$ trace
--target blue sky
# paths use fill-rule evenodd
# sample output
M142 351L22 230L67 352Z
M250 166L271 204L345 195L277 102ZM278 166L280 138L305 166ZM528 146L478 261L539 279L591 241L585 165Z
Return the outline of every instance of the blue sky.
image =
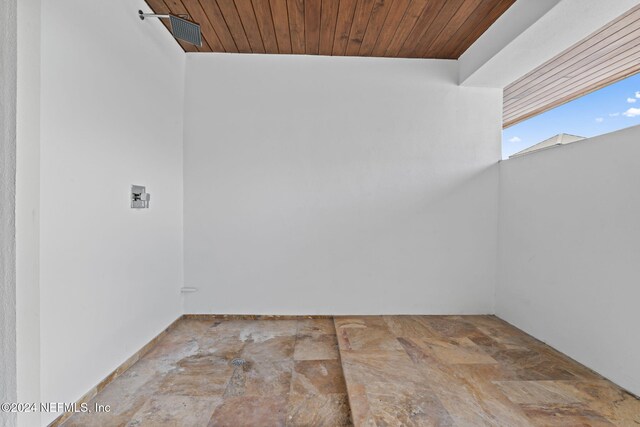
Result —
M502 151L503 158L560 133L567 133L587 137L591 137L640 124L640 73L577 99L503 130Z

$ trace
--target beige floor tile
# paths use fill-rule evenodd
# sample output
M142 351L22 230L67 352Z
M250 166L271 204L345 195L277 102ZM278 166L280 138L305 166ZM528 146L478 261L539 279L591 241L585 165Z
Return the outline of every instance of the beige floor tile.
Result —
M337 340L335 335L320 335L316 336L298 336L298 337L295 343L294 360L335 360L339 359L338 345Z
M203 398L180 396L155 396L148 400L133 416L126 427L151 427L162 426L171 427L206 426L215 410L224 400L220 397L209 398L205 397Z

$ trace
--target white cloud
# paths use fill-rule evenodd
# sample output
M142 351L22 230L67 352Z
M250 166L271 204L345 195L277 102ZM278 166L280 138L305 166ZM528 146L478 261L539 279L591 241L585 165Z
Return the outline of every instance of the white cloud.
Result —
M631 97L627 98L627 102L630 103L634 103L638 100L635 98L629 98Z
M635 93L635 97L638 98L640 98L640 91L636 91Z
M609 117L616 117L620 115L620 113L618 112L614 113L609 113Z
M629 108L628 110L623 113L622 114L627 117L633 117L640 116L640 108Z
M514 143L521 142L521 138L520 138L516 136L513 137L508 140L508 141L512 143Z
M604 118L600 117L598 117L594 120L598 123L602 123L604 120Z

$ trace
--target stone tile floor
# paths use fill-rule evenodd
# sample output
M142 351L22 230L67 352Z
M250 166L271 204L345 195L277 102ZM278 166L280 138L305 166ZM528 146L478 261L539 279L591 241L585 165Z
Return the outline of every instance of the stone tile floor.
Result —
M335 319L343 368L348 390L354 424L358 426L502 426L509 427L534 426L640 426L640 400L578 363L494 316L372 316L368 317L344 317Z
M97 403L111 405L111 412L98 414L75 414L65 422L64 426L257 426L351 426L350 414L338 351L333 319L275 320L214 320L182 319L148 354L105 388L89 403L90 407ZM244 358L245 366L233 367L230 362L235 358Z
M345 426L353 424L359 426L640 426L640 401L592 371L494 316L355 316L330 319L278 320L250 320L182 319L141 359L105 388L89 403L111 404L111 413L72 415L63 426ZM235 367L229 362L238 357L246 360L245 366Z

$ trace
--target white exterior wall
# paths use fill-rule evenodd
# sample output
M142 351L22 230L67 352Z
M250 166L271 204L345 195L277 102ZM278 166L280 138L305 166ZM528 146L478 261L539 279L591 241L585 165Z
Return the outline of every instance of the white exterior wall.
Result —
M39 235L40 215L40 136L41 20L41 0L21 0L18 4L18 46L17 69L18 73L17 90L17 168L16 185L18 189L16 193L16 252L17 264L16 268L17 360L17 402L40 402L40 291L39 282L40 272L39 263L40 239ZM41 416L39 412L18 413L18 425L23 426L41 426Z
M497 290L496 314L633 392L640 395L640 343L637 332L640 316L638 305L640 298L640 194L640 126L560 147L534 153L502 162L500 182L499 284Z
M253 55L187 55L185 126L185 285L198 288L198 292L184 296L186 313L353 314L405 313L492 313L496 269L497 189L496 163L500 156L501 90L495 89L462 88L457 85L458 71L456 61Z
M184 53L157 20L140 21L136 11L148 8L142 1L123 0L102 2L73 0L42 3L42 48L40 192L40 287L41 401L74 402L178 317L181 313L179 290L182 284L182 125L184 70ZM146 185L152 196L150 210L130 209L130 188L132 184ZM43 414L43 423L49 422L57 414Z
M0 169L0 362L0 402L11 402L17 399L16 360L16 255L15 251L16 239L15 219L16 171L16 99L17 85L16 81L17 35L17 1L9 0L0 3ZM15 414L0 412L0 427L8 427L14 425L16 418Z

